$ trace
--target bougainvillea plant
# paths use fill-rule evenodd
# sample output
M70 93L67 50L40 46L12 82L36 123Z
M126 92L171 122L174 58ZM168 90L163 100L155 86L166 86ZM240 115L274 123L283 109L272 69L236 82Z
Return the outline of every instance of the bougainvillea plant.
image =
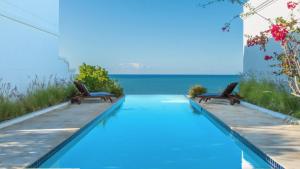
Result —
M237 0L233 3L236 3L246 8L249 12L237 15L233 17L230 21L226 23L222 29L222 31L229 32L231 23L234 19L239 17L243 18L252 15L258 15L269 23L269 29L262 31L257 35L253 36L245 35L247 38L247 47L255 46L259 46L261 51L266 51L266 46L268 43L270 38L274 39L274 41L280 44L283 50L279 53L274 52L273 55L267 55L263 56L264 60L272 62L270 65L272 67L277 67L276 71L272 72L277 75L283 75L287 77L289 86L292 91L291 93L296 96L300 98L300 63L299 59L300 49L300 34L299 19L294 15L294 11L298 8L298 2L291 1L287 2L286 6L290 11L290 17L287 19L280 17L275 18L273 21L257 13L255 9L249 3L244 1ZM218 2L224 0L216 0L210 2ZM202 6L210 5L212 3L207 3Z
M248 36L247 45L248 47L256 45L260 46L260 50L266 51L266 45L269 38L273 38L275 42L279 43L283 49L281 53L273 53L273 56L268 55L264 56L265 61L270 61L274 62L270 65L273 67L278 67L277 71L272 72L277 75L285 75L288 79L288 83L293 95L300 97L300 61L299 63L300 37L299 35L300 31L298 21L293 13L298 6L298 2L288 1L287 6L291 13L289 18L285 19L282 17L277 17L274 22L268 20L270 24L268 30L262 31L259 35L255 36Z

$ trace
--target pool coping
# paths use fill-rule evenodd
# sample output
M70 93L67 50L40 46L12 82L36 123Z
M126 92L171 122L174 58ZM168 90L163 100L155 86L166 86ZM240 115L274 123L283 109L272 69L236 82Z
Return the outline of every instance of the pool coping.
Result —
M240 104L251 109L253 109L263 113L267 114L276 118L282 119L283 120L287 122L292 125L300 125L300 120L296 118L289 115L283 114L285 113L278 112L262 107L245 101L241 101L241 103Z
M35 111L27 113L18 117L16 117L12 119L0 122L0 129L11 126L13 125L24 121L41 115L54 111L58 109L61 109L66 107L71 104L70 101L65 102L61 103L48 107Z
M190 102L190 105L197 110L206 114L219 124L225 129L233 136L248 147L249 148L266 162L273 168L276 169L284 169L284 167L282 166L274 160L261 150L245 138L242 136L236 131L220 119L213 114L209 112L209 111L202 107L194 100L190 98L188 98ZM206 111L203 111L204 110Z
M31 164L25 167L28 168L37 168L43 163L51 157L57 152L60 150L67 144L73 140L87 129L90 127L100 119L109 113L113 112L121 106L125 100L125 96L124 96L120 98L115 102L108 108L89 122L84 126L77 131L69 137L53 148L40 158Z

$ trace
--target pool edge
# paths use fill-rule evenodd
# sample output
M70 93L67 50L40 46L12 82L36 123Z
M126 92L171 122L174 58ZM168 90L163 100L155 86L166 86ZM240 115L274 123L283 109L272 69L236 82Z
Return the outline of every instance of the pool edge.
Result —
M60 150L67 144L73 140L83 132L89 127L97 121L108 113L110 113L114 111L122 105L125 100L125 96L124 96L120 98L109 107L102 112L93 119L86 124L86 125L79 129L69 137L60 143L45 154L34 162L24 168L37 168L43 163Z
M247 146L249 148L266 162L273 168L276 169L283 169L285 168L275 161L265 153L249 141L238 133L238 132L233 129L220 119L214 115L204 108L199 105L196 101L190 98L188 98L190 102L190 105L197 110L205 113L210 117L216 122L219 124L231 134L237 139ZM203 111L204 110L206 111Z

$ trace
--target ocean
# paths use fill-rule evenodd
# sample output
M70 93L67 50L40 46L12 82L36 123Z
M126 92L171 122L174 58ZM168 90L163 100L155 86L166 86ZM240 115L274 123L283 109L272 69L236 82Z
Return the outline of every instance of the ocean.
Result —
M232 82L237 82L241 79L239 75L110 75L110 77L118 81L124 89L125 94L178 94L187 94L189 88L196 84L199 84L207 88L209 92L213 93L218 92L222 92L227 85Z

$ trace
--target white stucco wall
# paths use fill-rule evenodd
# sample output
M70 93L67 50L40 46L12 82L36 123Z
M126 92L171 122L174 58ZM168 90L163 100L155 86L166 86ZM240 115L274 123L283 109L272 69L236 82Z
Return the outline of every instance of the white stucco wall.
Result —
M271 77L271 78L275 76L271 73L275 69L270 67L270 62L264 60L264 55L268 54L272 55L273 52L280 52L281 48L279 44L272 39L269 41L266 52L259 51L259 47L247 47L246 41L247 39L245 36L244 41L244 73L251 72L260 75ZM277 17L281 16L285 18L289 18L290 12L287 7L287 2L291 0L249 0L250 4L257 9L259 14L265 17L273 20ZM243 19L244 27L244 35L258 35L262 31L269 29L269 23L258 15L253 15ZM299 15L299 11L296 11L295 15ZM244 12L248 12L246 8L244 8Z
M1 0L0 3L0 69L0 77L3 81L12 83L22 90L26 88L28 83L32 80L35 75L41 78L47 78L51 75L67 78L69 75L68 66L59 56L59 0Z

